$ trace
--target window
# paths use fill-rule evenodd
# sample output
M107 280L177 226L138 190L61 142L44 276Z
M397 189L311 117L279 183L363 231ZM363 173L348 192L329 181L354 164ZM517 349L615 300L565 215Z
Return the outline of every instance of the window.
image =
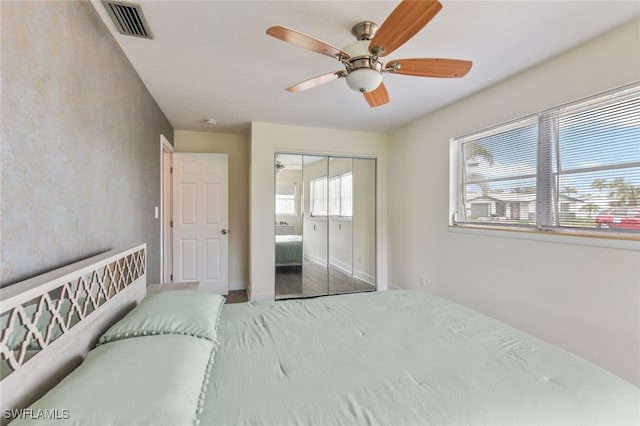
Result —
M483 224L551 230L555 229L610 230L640 234L640 218L635 214L640 208L640 86L637 85L560 107L485 131L453 140L453 150L458 166L455 187L456 199L453 224ZM618 214L623 209L625 214Z
M295 200L296 196L296 187L295 183L293 184L276 184L275 209L277 215L290 215L295 216L297 215L296 202Z
M311 188L310 189L311 195L310 204L311 216L327 216L327 180L326 176L316 178L312 179L310 183Z
M329 178L328 185L326 176L319 177L311 180L311 191L312 195L311 202L311 212L312 216L326 216L328 212L329 216L344 217L352 217L352 189L353 185L352 180L352 173L350 172Z
M352 174L351 172L332 177L329 184L329 213L331 216L352 217Z

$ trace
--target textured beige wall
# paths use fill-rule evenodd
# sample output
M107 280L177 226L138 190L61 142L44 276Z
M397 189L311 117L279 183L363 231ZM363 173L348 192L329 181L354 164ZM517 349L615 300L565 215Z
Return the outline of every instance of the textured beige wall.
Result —
M160 222L154 219L154 207L160 205L160 133L172 141L173 129L92 7L89 2L71 1L48 2L2 1L1 6L2 135L1 153L2 157L1 282L6 285L105 250L134 242L146 242L148 246L148 273L150 282L158 282L160 263Z
M249 267L249 164L250 159L249 148L249 137L244 135L186 131L177 130L174 134L176 152L227 153L229 157L229 284L230 290L245 289L247 284Z

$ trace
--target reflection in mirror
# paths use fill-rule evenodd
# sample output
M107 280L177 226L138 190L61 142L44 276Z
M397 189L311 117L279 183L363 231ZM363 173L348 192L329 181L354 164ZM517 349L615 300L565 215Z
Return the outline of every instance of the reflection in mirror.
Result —
M336 158L332 157L329 162L328 198L329 228L329 294L353 292L353 264L352 260L353 252L352 236L353 214L353 177L352 168L353 158Z
M275 157L275 287L276 299L307 297L362 291L376 290L376 159L366 159L278 153Z
M376 160L356 158L353 162L353 223L353 287L351 291L360 291L375 290L376 286Z
M303 264L303 225L302 190L303 176L301 155L275 154L275 263L276 267L275 280L275 287L276 299L280 299L303 296L302 276Z
M304 239L303 296L316 296L328 294L328 272L327 268L328 260L327 256L328 246L327 240L328 236L328 203L327 196L328 192L327 177L328 158L324 156L315 156L305 155L303 163L304 192L310 196L304 198Z

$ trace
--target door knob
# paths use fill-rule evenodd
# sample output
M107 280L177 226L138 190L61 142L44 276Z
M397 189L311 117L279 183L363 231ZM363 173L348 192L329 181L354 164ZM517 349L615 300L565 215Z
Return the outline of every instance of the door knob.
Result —
M225 229L222 229L221 232L222 235L225 235L229 232Z

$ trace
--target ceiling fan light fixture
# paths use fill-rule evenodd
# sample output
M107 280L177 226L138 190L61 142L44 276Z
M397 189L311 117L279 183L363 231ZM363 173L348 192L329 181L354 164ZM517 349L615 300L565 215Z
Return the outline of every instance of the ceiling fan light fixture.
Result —
M371 68L360 68L350 72L346 78L347 85L353 90L357 92L364 93L370 92L376 89L382 82L382 76L380 72Z

